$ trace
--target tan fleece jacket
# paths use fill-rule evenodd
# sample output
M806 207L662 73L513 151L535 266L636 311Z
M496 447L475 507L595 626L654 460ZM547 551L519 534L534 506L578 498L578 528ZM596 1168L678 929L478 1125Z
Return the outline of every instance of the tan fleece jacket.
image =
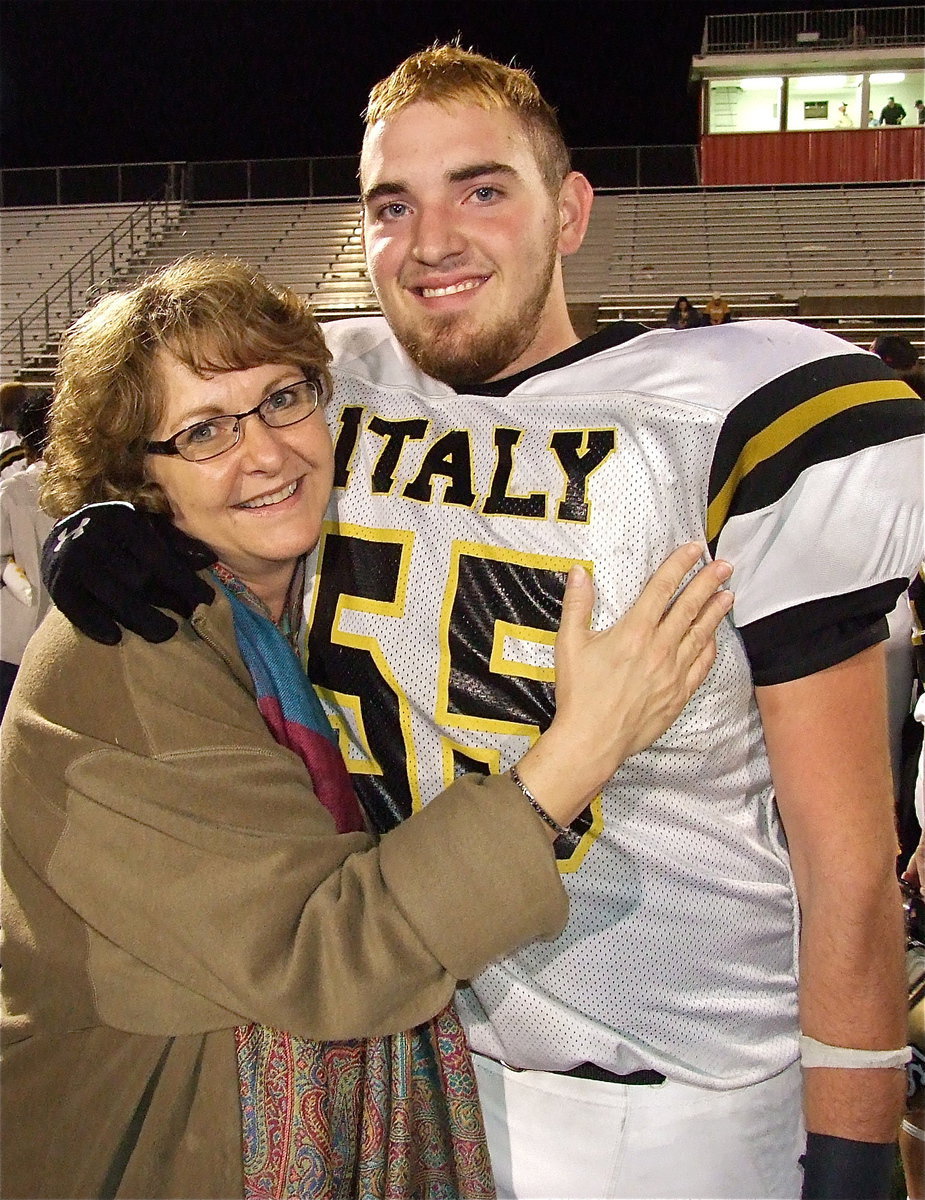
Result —
M465 777L378 843L368 834L338 835L297 757L274 741L257 710L250 679L237 651L228 601L220 595L166 644L150 645L128 632L116 648L91 643L54 610L30 643L2 729L3 975L3 1129L0 1192L5 1197L233 1197L242 1195L240 1121L233 1027L254 1021L318 1040L391 1033L420 1023L446 1005L456 984L526 939L556 936L566 920L567 902L543 826L508 778Z

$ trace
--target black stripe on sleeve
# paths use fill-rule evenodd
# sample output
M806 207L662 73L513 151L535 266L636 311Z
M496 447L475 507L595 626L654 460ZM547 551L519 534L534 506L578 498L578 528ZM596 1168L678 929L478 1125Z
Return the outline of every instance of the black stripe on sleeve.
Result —
M904 577L883 582L848 594L811 601L769 615L739 629L750 664L755 686L766 686L805 677L843 661L887 638L889 634L886 618L909 583Z
M0 454L0 473L14 463L24 459L25 457L25 448L20 445L15 445L10 447L5 451Z
M725 421L715 449L708 491L707 538L712 550L728 517L764 508L784 495L809 466L922 432L925 427L925 404L875 356L849 354L836 356L796 368L754 392L733 409Z
M849 354L833 356L802 365L770 381L738 403L727 416L714 453L713 474L718 480L725 480L732 470L743 446L775 420L797 405L821 393L843 385L868 380L897 378L876 355Z
M776 502L789 490L807 466L847 456L867 448L921 433L925 416L925 405L914 396L879 402L867 403L836 414L817 423L785 445L776 453L752 467L739 481L723 510L723 522L736 515L759 510ZM712 528L711 550L715 551L719 531Z

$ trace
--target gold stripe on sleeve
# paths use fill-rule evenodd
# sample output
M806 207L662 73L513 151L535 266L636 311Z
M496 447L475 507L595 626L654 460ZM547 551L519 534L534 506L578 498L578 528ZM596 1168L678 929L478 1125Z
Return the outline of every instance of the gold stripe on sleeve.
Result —
M893 379L879 379L844 385L821 393L787 411L746 442L726 481L709 506L707 512L707 540L712 541L722 529L737 488L744 477L757 466L771 458L815 426L840 413L867 404L899 399L905 388L900 381Z

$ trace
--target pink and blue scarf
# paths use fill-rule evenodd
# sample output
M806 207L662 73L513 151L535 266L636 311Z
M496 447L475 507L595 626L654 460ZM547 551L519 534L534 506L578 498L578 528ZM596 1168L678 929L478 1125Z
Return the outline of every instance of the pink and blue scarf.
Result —
M491 1200L495 1194L474 1075L465 1037L452 1004L428 1023L392 1036L329 1042L313 1041L251 1023L235 1030L241 1095L245 1200ZM363 819L329 721L289 642L259 600L220 563L214 571L230 599L239 650L256 687L258 707L272 735L304 761L317 799L329 810L341 834L364 829Z

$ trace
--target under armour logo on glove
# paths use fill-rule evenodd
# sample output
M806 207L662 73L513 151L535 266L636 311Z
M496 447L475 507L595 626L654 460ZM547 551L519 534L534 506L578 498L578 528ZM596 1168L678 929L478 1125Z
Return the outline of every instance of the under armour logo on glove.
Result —
M75 529L71 529L63 528L57 540L52 548L52 553L58 553L67 541L81 536L89 523L89 518L83 517Z
M177 631L178 622L161 610L167 608L187 620L198 605L211 602L215 594L207 581L196 573L217 560L213 550L177 529L167 514L137 510L128 502L105 502L86 506L57 524L49 534L43 551L42 574L52 600L79 630L94 640L111 645L120 642L123 627L152 642L165 641Z

